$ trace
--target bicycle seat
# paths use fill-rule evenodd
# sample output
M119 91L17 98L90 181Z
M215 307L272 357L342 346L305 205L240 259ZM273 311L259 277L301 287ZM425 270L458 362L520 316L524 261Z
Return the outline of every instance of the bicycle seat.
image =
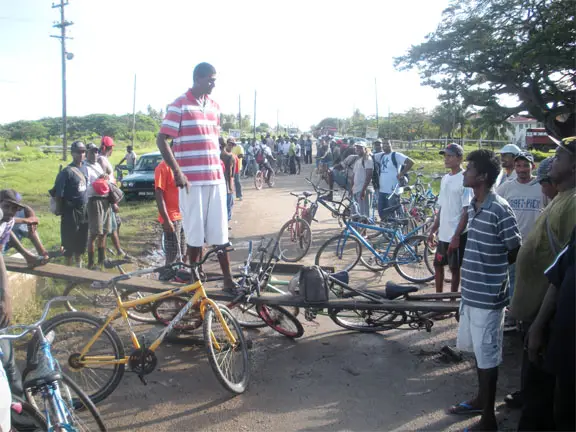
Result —
M314 193L306 191L302 192L302 195L307 198L313 195L314 195Z
M46 367L44 367L40 364L34 369L30 373L24 383L24 388L31 388L38 387L49 384L55 381L62 379L61 374Z
M410 293L419 291L419 288L415 286L411 286L401 285L389 281L386 283L385 290L386 298L392 300Z

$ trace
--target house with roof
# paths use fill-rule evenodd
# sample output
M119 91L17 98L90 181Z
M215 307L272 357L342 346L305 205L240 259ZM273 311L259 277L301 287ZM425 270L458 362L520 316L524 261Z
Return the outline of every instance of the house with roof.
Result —
M522 148L526 148L526 131L529 129L540 128L544 128L544 124L540 122L533 118L524 116L512 116L507 121L512 125L512 129L508 131L509 138L513 141L512 142Z

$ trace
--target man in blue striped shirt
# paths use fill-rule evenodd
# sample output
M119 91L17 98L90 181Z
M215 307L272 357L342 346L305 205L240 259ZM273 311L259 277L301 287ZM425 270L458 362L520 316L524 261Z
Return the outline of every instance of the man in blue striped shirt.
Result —
M461 272L462 303L460 309L460 319L457 340L457 347L464 351L474 352L476 363L479 386L477 397L472 400L452 406L449 411L454 414L482 414L480 421L471 430L498 430L494 409L498 367L502 360L504 308L508 303L507 282L507 269L509 264L515 261L516 255L521 244L521 237L513 210L503 198L495 194L492 189L499 174L500 162L493 152L486 150L477 150L469 154L467 158L468 163L463 180L464 186L472 188L474 192L474 197L469 208L468 223L468 237Z

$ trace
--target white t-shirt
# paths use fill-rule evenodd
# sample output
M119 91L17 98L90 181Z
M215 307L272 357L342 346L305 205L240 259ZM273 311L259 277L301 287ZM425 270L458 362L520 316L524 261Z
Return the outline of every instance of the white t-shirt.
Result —
M107 157L103 155L100 155L97 160L98 162L102 167L105 173L109 175L109 181L114 184L116 183L114 175L112 166Z
M295 155L296 157L300 157L301 155L301 148L300 144L297 143L295 149Z
M389 194L393 192L395 186L397 185L398 181L397 177L403 164L407 158L404 154L397 152L393 152L386 154L382 152L374 155L375 161L380 164L380 176L379 180L380 186L380 193L384 193ZM395 159L398 167L395 167L392 161L392 154L395 153Z
M450 242L459 223L462 213L462 209L470 205L473 196L473 192L471 188L467 188L463 186L463 170L453 175L447 174L442 178L438 203L440 207L440 220L438 234L439 241L446 242Z
M506 199L513 210L516 217L518 226L523 239L525 239L532 228L536 220L540 215L544 207L544 196L542 192L540 184L533 185L520 183L516 179L512 181L506 181L497 188L497 193L505 199Z
M134 167L136 163L137 156L135 152L131 151L133 152L127 152L125 157L127 166L131 166Z
M95 194L92 184L94 181L104 174L104 171L101 165L98 163L91 164L90 162L86 161L85 165L87 170L88 175L87 196L89 198L93 197Z
M353 194L361 192L363 188L364 184L366 180L366 170L374 168L374 163L371 157L364 158L359 158L355 161L353 169L354 176L354 180L352 192ZM371 183L370 183L367 189L372 189Z

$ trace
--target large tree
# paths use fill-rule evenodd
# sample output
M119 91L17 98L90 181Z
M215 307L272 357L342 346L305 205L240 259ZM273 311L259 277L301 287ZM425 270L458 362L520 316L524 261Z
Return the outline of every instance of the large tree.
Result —
M576 75L574 54L576 46L576 28L574 20L574 0L453 0L449 8L444 11L442 20L435 31L427 36L422 44L411 47L404 56L396 58L396 65L400 70L418 68L425 84L441 90L446 99L461 98L465 106L476 106L502 119L518 113L526 112L545 124L549 132L559 138L574 134L574 114L576 107ZM503 96L515 96L519 102L516 106L508 106L503 103Z

